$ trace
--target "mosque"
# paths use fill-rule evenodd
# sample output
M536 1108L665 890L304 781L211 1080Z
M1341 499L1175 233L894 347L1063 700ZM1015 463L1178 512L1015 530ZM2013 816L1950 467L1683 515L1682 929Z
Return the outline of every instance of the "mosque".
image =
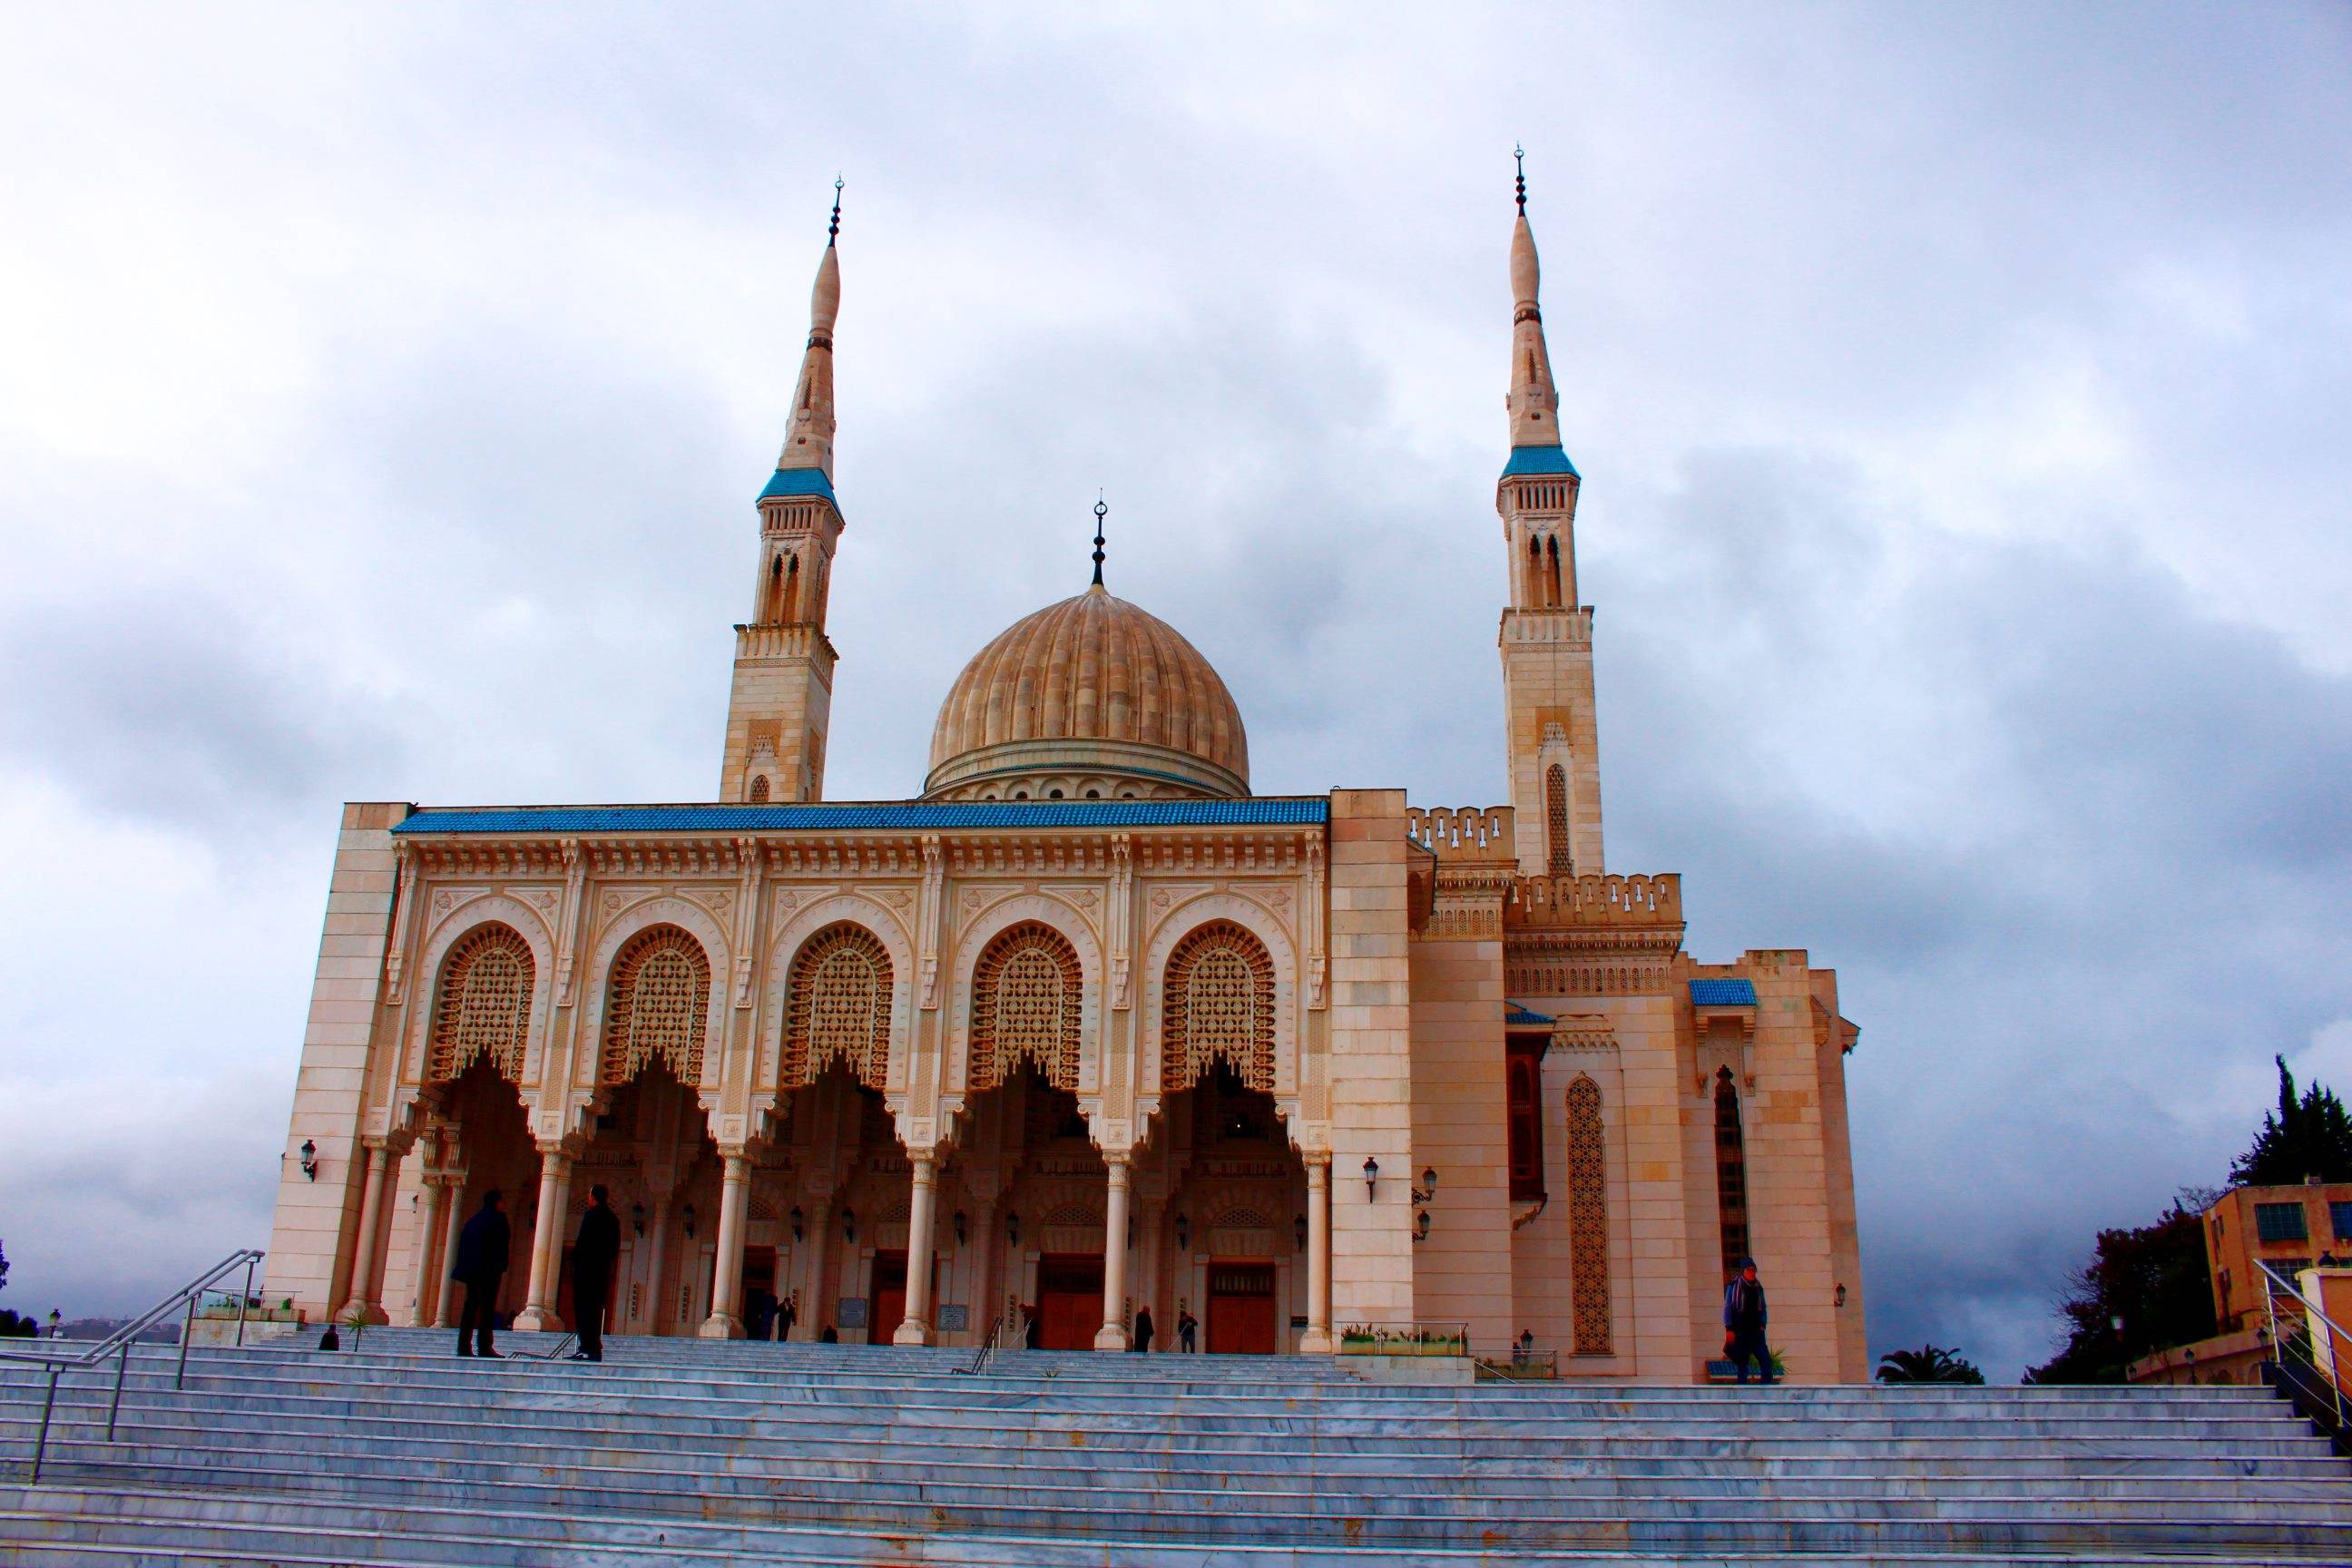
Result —
M1165 1350L1188 1315L1205 1352L1333 1354L1414 1332L1497 1355L1526 1335L1569 1377L1697 1382L1719 1351L1727 1271L1753 1254L1771 1293L1771 1340L1795 1382L1862 1382L1868 1374L1843 1066L1858 1031L1840 1016L1834 973L1787 947L1704 963L1685 952L1679 878L1606 868L1590 607L1580 603L1573 537L1581 479L1562 446L1523 182L1510 247L1509 447L1495 490L1507 594L1499 619L1507 800L1475 810L1414 805L1394 788L1254 795L1243 716L1211 662L1170 627L1096 583L1017 621L972 657L941 701L920 795L908 801L828 803L823 788L836 652L825 627L832 570L849 517L834 488L834 334L841 288L837 202L780 462L761 493L715 801L671 805L345 806L268 1258L268 1292L310 1312L423 1325L454 1321L446 1263L459 1223L500 1188L518 1238L504 1303L522 1331L563 1329L571 1307L566 1252L593 1184L609 1187L624 1236L608 1332L734 1338L793 1301L795 1338L966 1346L1030 1320L1045 1347L1125 1350L1147 1306Z

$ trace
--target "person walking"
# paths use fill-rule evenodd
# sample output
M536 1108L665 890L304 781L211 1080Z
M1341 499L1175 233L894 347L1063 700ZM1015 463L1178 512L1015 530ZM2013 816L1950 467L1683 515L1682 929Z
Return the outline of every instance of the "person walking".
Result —
M1150 1310L1148 1304L1139 1309L1136 1317L1131 1350L1137 1352L1148 1353L1150 1350L1155 1330Z
M608 1188L601 1184L591 1188L592 1204L583 1218L572 1253L572 1298L580 1346L572 1359L594 1363L602 1361L602 1329L610 1284L618 1254L619 1236L617 1218L608 1205Z
M466 1288L458 1321L457 1354L497 1358L493 1337L498 1291L509 1259L510 1234L508 1219L501 1211L502 1194L495 1188L484 1194L478 1212L461 1229L450 1278Z
M1184 1302L1180 1301L1177 1329L1181 1353L1195 1353L1198 1322Z
M1725 1350L1737 1370L1737 1381L1743 1385L1748 1382L1748 1363L1751 1358L1757 1363L1762 1384L1769 1385L1775 1381L1766 1334L1768 1313L1766 1295L1753 1258L1742 1258L1738 1274L1727 1289L1723 1315L1726 1334Z
M789 1342L797 1316L798 1290L792 1290L781 1303L776 1315L775 1338L778 1342Z

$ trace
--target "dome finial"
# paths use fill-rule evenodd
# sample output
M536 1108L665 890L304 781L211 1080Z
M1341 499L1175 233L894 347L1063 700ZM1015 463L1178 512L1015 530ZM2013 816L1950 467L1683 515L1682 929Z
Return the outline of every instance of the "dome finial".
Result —
M1105 551L1104 520L1107 516L1108 509L1102 491L1098 490L1097 501L1093 509L1097 525L1092 559L1094 563L1093 585L1103 586L1103 567L1106 557Z
M837 174L835 185L835 195L828 228L828 248L832 247L836 241L840 226L841 205L841 195L845 183L843 177Z
M1524 170L1524 152L1523 145L1515 144L1514 154L1517 169L1516 193L1517 211L1524 216L1527 202L1527 189Z

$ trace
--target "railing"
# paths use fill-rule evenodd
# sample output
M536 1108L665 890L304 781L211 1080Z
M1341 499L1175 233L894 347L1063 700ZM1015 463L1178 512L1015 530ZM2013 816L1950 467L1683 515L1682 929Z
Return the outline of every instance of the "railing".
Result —
M2299 1285L2260 1259L2255 1261L2264 1285L2269 1339L2280 1385L2306 1415L2329 1431L2341 1446L2347 1438L2347 1424L2352 1414L2352 1334L2331 1319L2319 1302L2305 1295Z
M1515 1346L1507 1359L1474 1358L1475 1373L1479 1381L1556 1381L1558 1376L1558 1352L1554 1350L1532 1350Z
M1507 805L1483 808L1407 807L1407 837L1444 858L1514 858L1514 808Z
M31 1481L39 1481L60 1378L65 1372L100 1364L110 1355L119 1362L109 1408L106 1440L114 1441L131 1348L136 1337L185 1303L174 1381L175 1389L184 1387L188 1349L197 1304L205 1292L241 1266L245 1270L244 1287L239 1293L236 1344L242 1346L255 1270L266 1254L259 1249L241 1249L230 1255L96 1345L78 1355L67 1356L0 1348L0 1359L47 1363L47 1384L31 1464Z
M1684 921L1678 873L1650 876L1589 875L1516 879L1505 913L1506 924L1519 926L1680 926Z
M992 1363L1011 1321L1007 1314L999 1313L991 1322L971 1362L965 1366L956 1369L961 1374L976 1375L983 1373Z
M1469 1356L1470 1340L1467 1323L1390 1322L1349 1324L1341 1327L1339 1354L1371 1354L1399 1356Z

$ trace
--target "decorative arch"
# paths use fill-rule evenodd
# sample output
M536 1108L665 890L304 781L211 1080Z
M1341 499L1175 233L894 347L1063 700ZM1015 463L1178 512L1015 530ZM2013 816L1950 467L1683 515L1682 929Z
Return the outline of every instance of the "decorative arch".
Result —
M840 1059L868 1089L884 1089L888 1077L894 996L894 965L882 940L862 924L843 921L819 931L800 948L792 963L778 1073L779 1088L789 1089L807 1085L832 1062Z
M487 924L503 925L522 939L531 961L528 1028L517 1082L526 1084L535 1080L544 1058L544 1038L554 952L552 937L541 911L506 893L485 893L464 900L429 926L414 967L419 997L440 994L443 972L455 950ZM401 1080L409 1087L401 1093L411 1095L425 1082L430 1054L434 1008L412 1005L401 1062Z
M1601 1090L1591 1076L1580 1074L1570 1083L1566 1096L1572 1326L1575 1351L1585 1355L1612 1352L1611 1291L1609 1276L1605 1148Z
M710 955L690 932L666 923L643 930L617 955L611 968L597 1074L599 1087L628 1083L652 1060L662 1061L683 1085L698 1085L702 1079L711 993Z
M513 927L499 921L476 925L446 956L435 988L425 1077L431 1083L453 1081L478 1059L487 1058L497 1074L520 1087L529 1039L536 969L529 943Z
M730 952L726 937L708 910L698 904L671 893L655 893L612 915L597 941L590 963L583 967L582 1038L599 1041L598 1053L579 1052L565 1113L573 1118L583 1114L602 1086L602 1043L607 1035L614 994L612 982L621 953L645 933L663 925L678 928L699 942L709 973L725 974ZM704 1042L725 1042L726 989L709 985L703 1033ZM701 1096L700 1079L680 1078L688 1092Z
M1546 769L1545 808L1547 845L1547 874L1555 877L1571 875L1573 870L1572 857L1569 832L1567 781L1563 766L1555 762Z
M1032 1061L1053 1087L1074 1092L1079 1089L1085 994L1084 974L1076 948L1055 925L1032 919L1010 925L989 942L975 962L971 984L968 1084L973 1092L999 1087L1024 1060Z
M1738 1275L1739 1261L1749 1253L1750 1245L1743 1140L1738 1091L1728 1067L1718 1069L1714 1089L1718 1209L1722 1261L1726 1283Z
M1276 984L1274 961L1263 942L1244 926L1229 920L1213 920L1196 927L1176 944L1167 958L1160 993L1160 1089L1167 1094L1188 1089L1216 1061L1227 1063L1248 1088L1271 1094L1276 1087Z
M980 1060L975 1023L980 990L980 961L998 938L1016 925L1034 922L1050 927L1070 943L1076 955L1082 985L1080 1052L1076 1089L1083 1107L1099 1094L1097 1031L1101 1023L1104 970L1099 942L1087 922L1067 903L1033 891L1004 898L969 916L970 922L957 937L952 959L943 956L942 968L956 976L944 1016L950 1030L940 1076L942 1113L951 1119L961 1112L975 1084L975 1066Z
M1264 904L1233 892L1202 892L1171 908L1151 930L1149 942L1142 949L1140 1008L1137 1020L1139 1079L1135 1087L1139 1119L1156 1116L1163 1097L1160 1076L1152 1065L1160 1062L1169 962L1176 946L1206 923L1223 921L1243 929L1263 945L1273 965L1273 1096L1294 1142L1305 1148L1309 1138L1320 1135L1302 1127L1298 1119L1299 1066L1296 945L1284 921Z
M764 772L753 774L747 791L747 801L755 804L766 803L770 797L771 786L769 777Z
M794 1086L783 1080L781 1068L790 1016L791 980L800 954L815 937L839 924L860 926L878 942L887 961L891 981L887 989L891 1047L884 1070L903 1089L910 1080L915 961L911 940L900 916L872 896L845 889L822 894L786 910L779 904L768 948L761 1010L764 1049L756 1065L754 1083L761 1091L781 1091ZM873 1087L881 1088L885 1079L877 1076Z

